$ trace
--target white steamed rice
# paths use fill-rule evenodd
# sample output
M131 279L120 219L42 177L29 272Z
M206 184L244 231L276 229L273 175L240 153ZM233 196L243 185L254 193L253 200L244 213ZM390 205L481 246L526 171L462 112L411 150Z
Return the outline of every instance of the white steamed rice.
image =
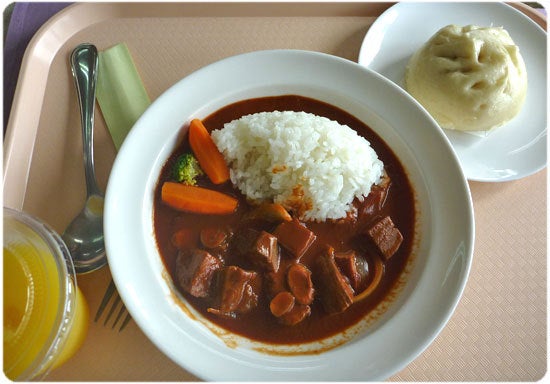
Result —
M361 200L369 194L371 187L379 182L383 173L383 164L368 142L349 127L323 117L304 112L277 111L252 114L225 124L223 129L212 131L212 138L230 166L230 179L242 193L252 200L272 200L296 211L297 194L303 193L302 205L298 213L302 220L321 221L345 217L355 197Z

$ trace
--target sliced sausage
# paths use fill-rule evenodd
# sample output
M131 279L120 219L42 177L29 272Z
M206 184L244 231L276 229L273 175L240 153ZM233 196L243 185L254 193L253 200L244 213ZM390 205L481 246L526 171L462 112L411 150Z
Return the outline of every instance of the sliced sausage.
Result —
M296 325L302 321L306 318L311 314L311 309L309 305L296 304L290 311L280 317L279 316L279 320L282 324L290 326Z
M225 245L228 239L229 234L227 230L223 228L213 227L203 228L200 232L200 239L202 244L207 248L211 249L221 247Z
M311 271L303 264L299 263L295 263L288 268L287 275L287 283L290 290L295 297L297 302L304 305L311 304L314 298L314 290L311 278Z
M279 317L289 312L294 307L295 303L295 298L290 292L286 291L282 291L277 294L270 302L270 311L274 316Z

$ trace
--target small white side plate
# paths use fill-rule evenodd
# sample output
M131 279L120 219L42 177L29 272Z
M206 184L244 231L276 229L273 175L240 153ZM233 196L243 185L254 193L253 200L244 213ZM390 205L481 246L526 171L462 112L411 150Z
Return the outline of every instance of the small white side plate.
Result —
M485 3L407 3L403 2L391 7L379 17L367 32L359 54L358 63L383 75L404 88L405 67L411 55L442 27L451 24L463 25L498 26L504 27L518 46L526 64L528 76L528 92L525 104L521 111L513 120L489 133L485 138L457 131L444 130L457 154L466 177L470 180L492 182L513 180L528 176L546 167L547 141L547 33L524 14L505 4L489 2Z

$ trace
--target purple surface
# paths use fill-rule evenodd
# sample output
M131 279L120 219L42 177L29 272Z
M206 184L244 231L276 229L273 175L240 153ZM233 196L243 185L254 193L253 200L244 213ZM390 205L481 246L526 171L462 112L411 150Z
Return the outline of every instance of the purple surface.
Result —
M29 42L40 27L55 14L72 3L54 3L42 2L38 3L22 2L17 2L14 6L6 35L4 46L4 64L3 68L4 84L4 134L6 129L21 64L23 56Z

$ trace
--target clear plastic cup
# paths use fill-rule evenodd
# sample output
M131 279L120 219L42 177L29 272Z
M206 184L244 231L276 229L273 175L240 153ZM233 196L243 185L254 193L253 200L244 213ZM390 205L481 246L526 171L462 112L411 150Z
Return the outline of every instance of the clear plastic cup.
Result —
M48 226L30 215L4 207L3 256L3 305L4 317L3 340L3 355L4 373L11 380L23 381L43 379L50 370L64 363L78 350L86 337L89 317L89 311L86 301L77 285L74 267L68 250L59 235Z

